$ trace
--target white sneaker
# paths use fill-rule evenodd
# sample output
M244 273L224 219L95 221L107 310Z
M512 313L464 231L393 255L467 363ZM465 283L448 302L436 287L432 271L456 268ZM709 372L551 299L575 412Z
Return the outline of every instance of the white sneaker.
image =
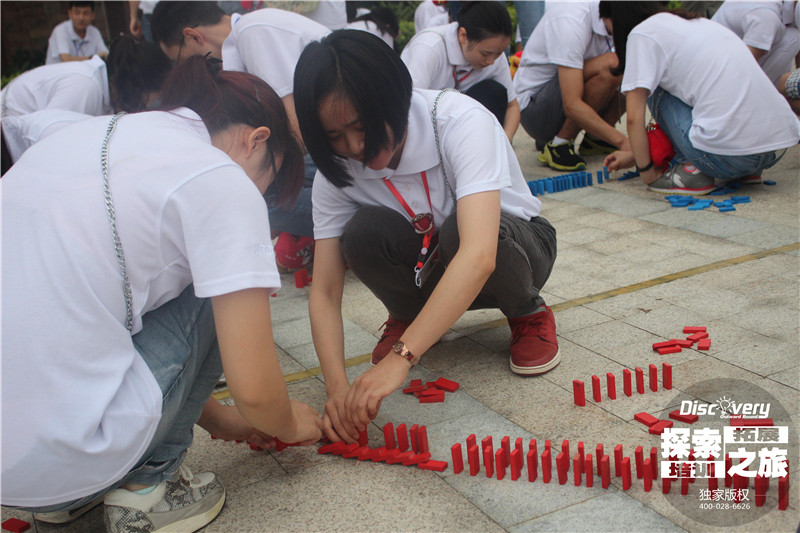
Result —
M100 497L81 507L65 511L59 511L44 513L33 513L34 518L38 521L54 524L62 524L70 522L78 518L103 502L103 497Z
M185 466L181 466L178 473L172 480L161 482L152 492L143 495L123 489L116 489L105 495L105 524L107 532L116 533L124 533L193 532L207 525L221 512L225 499L225 490L214 473L206 472L195 475Z
M687 163L675 165L669 169L658 179L654 182L648 185L650 191L673 194L698 195L704 195L712 192L715 188L714 178L703 173L692 164Z

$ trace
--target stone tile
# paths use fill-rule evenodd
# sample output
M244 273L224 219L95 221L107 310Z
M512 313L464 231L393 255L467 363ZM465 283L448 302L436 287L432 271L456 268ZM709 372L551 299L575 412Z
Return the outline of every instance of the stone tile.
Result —
M289 296L279 293L276 297L270 299L271 316L273 327L291 321L307 317L308 313L308 299L307 294L301 294Z
M615 319L620 319L643 314L647 314L660 307L670 305L662 299L658 299L643 295L639 290L631 293L622 294L609 298L585 304L582 307L588 308Z
M792 344L796 346L800 345L800 310L772 305L767 301L759 299L759 309L745 311L727 316L726 320L734 325L753 332L757 332L772 339ZM780 299L777 303L784 300Z
M581 245L608 239L611 235L611 233L602 228L590 227L581 227L572 229L568 231L562 230L557 223L553 225L556 227L559 242L563 242L575 245Z
M564 531L581 532L598 531L606 528L616 531L638 531L646 522L648 531L659 531L672 532L685 530L647 507L640 502L619 491L610 491L596 497L562 510L553 512L510 528L512 533L521 533L537 531Z
M582 189L578 191L581 195L573 194L569 200L587 207L596 208L626 217L634 218L670 209L669 205L663 201L647 198L633 197L623 193L619 193L597 187L590 189Z
M343 319L344 333L344 354L346 359L360 356L372 352L378 340L375 336L363 330L359 326L347 319ZM313 342L295 346L287 349L290 355L297 361L306 368L314 368L320 365L319 360Z
M715 237L727 238L763 229L768 227L767 223L761 222L738 216L725 216L728 214L714 213L710 213L718 216L714 217L707 217L707 220L693 220L680 227L699 233ZM698 212L690 212L693 214Z
M790 227L774 225L773 225L753 231L729 237L732 241L759 248L768 249L800 241L800 230L796 227Z
M273 326L273 334L275 342L282 349L291 354L292 348L313 342L312 341L311 330L309 317L306 316L287 321Z
M280 366L283 374L286 375L302 371L306 368L280 348L276 346L276 349Z
M716 358L762 376L767 376L776 372L796 367L798 360L798 344L785 342L761 335L753 332L744 343L732 350L721 351L713 355Z
M560 311L555 315L556 319L557 330L559 333L573 331L596 325L605 322L612 321L611 317L592 310L587 307L580 306Z
M800 391L800 367L793 367L786 370L769 375L769 379L798 391Z
M675 228L679 228L689 230L689 225L694 224L701 224L715 220L724 215L707 210L701 211L689 211L685 208L672 208L667 205L663 209L637 217L642 220Z

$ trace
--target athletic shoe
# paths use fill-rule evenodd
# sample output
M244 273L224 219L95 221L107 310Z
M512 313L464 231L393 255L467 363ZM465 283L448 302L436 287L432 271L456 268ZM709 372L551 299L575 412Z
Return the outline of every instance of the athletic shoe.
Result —
M103 502L103 497L100 497L81 507L65 511L59 511L44 513L33 513L34 518L38 521L54 524L62 524L70 522L78 518Z
M285 232L279 234L277 242L275 244L274 249L278 266L288 271L292 271L310 267L313 261L315 242L311 237L299 237Z
M742 177L737 179L738 182L744 185L759 184L763 183L762 175L753 175L749 176Z
M392 348L398 341L407 328L409 327L410 323L403 322L389 317L382 327L385 326L383 333L372 353L371 362L373 366L382 361Z
M689 163L674 165L669 169L658 179L654 182L648 185L649 190L656 192L674 194L697 195L705 195L715 190L714 178L703 173L693 165Z
M107 532L116 533L152 533L172 531L193 532L207 525L221 512L225 499L225 491L215 474L208 472L193 475L189 469L182 465L174 478L160 483L149 494L139 494L123 489L116 489L105 495L105 524Z
M586 161L574 152L574 145L572 141L554 146L549 141L538 157L538 161L542 164L547 165L554 169L564 171L571 171L584 170L586 167Z
M560 351L558 346L554 316L550 308L546 306L544 311L518 318L509 318L508 321L512 335L510 349L510 368L516 374L525 376L543 374L556 367L560 362Z
M617 147L603 140L597 138L591 137L587 134L585 134L579 148L579 153L582 155L605 155L610 154L618 150Z

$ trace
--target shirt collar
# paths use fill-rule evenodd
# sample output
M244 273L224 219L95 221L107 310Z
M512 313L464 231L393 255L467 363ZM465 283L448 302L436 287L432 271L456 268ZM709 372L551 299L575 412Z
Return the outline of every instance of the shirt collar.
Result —
M593 32L599 35L606 37L610 37L605 26L604 21L600 18L599 11L599 2L592 2L590 8L590 14Z
M457 67L467 68L471 68L462 51L458 37L458 22L453 22L448 25L443 35L449 63Z

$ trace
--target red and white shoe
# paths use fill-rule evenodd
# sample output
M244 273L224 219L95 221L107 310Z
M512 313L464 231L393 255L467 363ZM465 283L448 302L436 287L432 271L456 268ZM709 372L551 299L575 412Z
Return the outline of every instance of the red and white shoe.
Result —
M285 232L278 234L278 239L275 244L274 249L278 266L288 271L293 271L308 268L312 265L314 253L315 240L309 237L299 237Z

